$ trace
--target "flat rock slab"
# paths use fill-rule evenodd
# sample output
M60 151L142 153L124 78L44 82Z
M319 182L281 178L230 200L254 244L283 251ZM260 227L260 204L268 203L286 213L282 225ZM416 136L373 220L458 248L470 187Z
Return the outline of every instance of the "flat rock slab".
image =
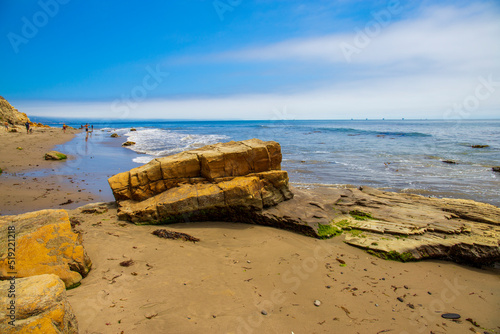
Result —
M313 190L305 190L293 189L294 198L263 211L259 215L277 220L287 220L289 229L316 237L326 238L341 234L345 234L345 242L351 245L363 248L374 254L384 258L405 261L433 258L444 259L475 264L487 264L500 261L500 208L487 204L468 200L431 198L418 195L381 191L373 188L363 187L358 189L317 188Z
M17 277L26 277L44 274L54 274L61 278L68 288L78 285L82 278L86 276L91 267L91 262L82 244L80 235L73 232L68 214L65 210L42 210L23 214L0 217L0 279L5 279L11 277L11 272L15 271ZM15 237L15 249L13 242Z
M60 280L58 276L51 274L45 274L12 280L0 281L0 291L7 292L13 284L15 288L15 305L11 303L13 299L9 298L7 293L0 294L0 332L5 334L24 333L65 334L78 334L78 324L72 308L67 299L65 284ZM11 313L12 305L14 305L14 309Z

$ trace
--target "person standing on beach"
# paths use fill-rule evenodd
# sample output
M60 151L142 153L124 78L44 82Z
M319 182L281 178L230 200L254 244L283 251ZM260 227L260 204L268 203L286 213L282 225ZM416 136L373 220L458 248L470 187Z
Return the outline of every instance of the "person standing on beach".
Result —
M25 123L26 131L27 129L27 134L29 134L30 127L30 123L28 121Z
M86 136L86 140L85 138L86 142L88 140L88 136L89 132L88 133L89 129L89 126L87 122L85 125Z
M63 131L65 134L66 128L67 128L65 123L63 123Z
M6 121L5 120L4 125L7 132L8 132L9 128L8 130L8 122Z

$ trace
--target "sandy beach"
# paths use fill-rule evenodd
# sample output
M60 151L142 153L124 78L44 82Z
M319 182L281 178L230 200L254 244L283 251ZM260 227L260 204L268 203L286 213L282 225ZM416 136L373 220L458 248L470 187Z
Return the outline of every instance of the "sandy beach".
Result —
M2 170L0 188L0 214L15 214L49 208L74 208L95 200L99 200L99 194L93 194L84 190L85 185L78 176L79 170L75 171L75 175L51 175L50 172L68 162L64 161L52 161L44 159L44 155L58 145L63 144L73 139L80 130L67 129L65 134L60 128L41 128L35 127L33 133L27 135L25 131L11 133L4 130L0 131L0 166ZM45 171L41 176L33 177L24 174L34 170ZM77 157L68 154L68 160L73 160ZM70 204L60 205L70 200Z
M137 226L117 219L115 204L109 203L95 213L82 213L81 205L99 201L99 194L80 191L83 185L66 177L54 176L27 178L22 174L34 169L45 169L69 162L46 162L42 155L57 145L72 139L76 131L63 134L60 129L41 129L30 136L25 133L1 133L0 166L4 172L1 176L1 214L28 212L44 208L70 209L69 213L82 235L85 248L93 263L92 270L79 287L67 291L78 321L80 333L356 333L500 333L500 277L498 269L488 267L476 268L443 261L430 261L403 263L379 259L344 243L342 236L327 240L320 240L274 228L248 224L212 222L179 224L164 226ZM200 239L197 243L185 241L162 239L150 233L162 228L187 233ZM441 318L443 312L459 313L462 319L454 321ZM131 260L131 266L121 266L120 262ZM70 198L74 203L62 206Z
M81 333L237 333L468 333L470 328L483 332L464 319L471 318L491 333L499 331L500 288L498 271L473 268L443 261L404 263L382 260L343 243L341 239L319 240L274 228L234 223L188 223L163 226L137 226L116 220L116 208L102 214L83 214L77 209L69 213L82 223L76 227L83 232L85 246L93 262L93 269L81 286L68 292L70 301L78 317ZM150 233L160 228L183 232L202 239L196 243L186 241L161 239ZM441 312L459 313L463 318L458 322L442 319ZM129 267L122 267L119 263L128 260L135 262ZM319 300L322 304L315 307L314 300Z

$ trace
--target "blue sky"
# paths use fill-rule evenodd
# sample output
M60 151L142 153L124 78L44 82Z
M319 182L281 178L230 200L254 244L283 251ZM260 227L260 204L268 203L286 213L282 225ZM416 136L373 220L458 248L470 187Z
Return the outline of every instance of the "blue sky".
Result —
M46 0L34 1L2 0L0 4L0 93L21 111L38 116L77 117L189 119L309 119L392 118L500 118L500 3L496 1L306 1L280 0L119 1Z

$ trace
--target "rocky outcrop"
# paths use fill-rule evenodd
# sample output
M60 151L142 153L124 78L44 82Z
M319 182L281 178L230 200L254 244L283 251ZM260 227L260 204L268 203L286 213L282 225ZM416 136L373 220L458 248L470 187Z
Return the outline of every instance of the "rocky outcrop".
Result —
M207 220L230 221L265 225L294 231L313 237L325 239L341 235L348 244L365 249L373 254L384 258L405 261L433 258L444 259L472 264L489 264L500 260L500 208L491 205L468 200L432 198L410 194L386 192L367 187L358 188L316 188L312 190L294 190L293 197L288 185L288 174L280 169L281 153L279 143L253 140L213 145L155 160L141 167L110 177L109 182L119 206L118 217L137 223L155 224Z
M82 278L86 276L92 264L82 244L81 236L73 232L68 214L65 210L43 210L19 215L0 217L0 279L7 279L14 269L17 273L17 277L26 277L44 274L54 274L60 277L68 288L79 285ZM15 236L15 253L12 249L12 241Z
M2 124L6 121L11 125L24 125L24 123L30 121L26 114L20 112L15 108L4 98L0 96L0 121Z
M430 258L443 259L472 264L487 264L500 261L500 208L491 205L468 200L431 198L418 195L386 192L367 187L356 189L319 188L312 190L294 190L295 195L293 199L263 211L260 215L273 219L278 227L286 221L288 228L309 235L321 238L328 238L343 235L345 243L368 250L372 254L389 259L406 261Z
M122 146L131 146L136 144L136 143L131 141L127 141L123 143Z
M288 174L281 170L281 146L275 142L265 142L255 139L238 142L232 142L206 146L202 148L154 160L145 165L114 176L108 180L114 195L119 205L119 218L133 222L162 223L203 220L228 220L244 212L248 214L277 204L293 197L288 186Z
M45 274L12 280L0 281L0 291L5 292L0 295L0 332L5 334L22 333L29 333L78 334L78 324L72 308L67 299L66 291L64 283L55 275L51 274ZM15 298L10 298L7 292L13 287Z
M337 205L344 214L348 214L352 217L349 221L349 227L363 232L359 233L357 237L352 234L346 238L346 242L352 245L369 249L373 252L383 252L382 256L399 257L403 260L430 258L450 259L455 261L480 264L500 261L500 209L492 205L469 200L453 199L439 199L410 194L401 194L386 192L367 187L359 189L352 189L347 192L347 196ZM359 211L369 215L364 217L355 214Z
M44 156L44 159L47 160L63 160L67 159L67 156L64 154L60 152L54 151L49 151L51 152L47 152Z

